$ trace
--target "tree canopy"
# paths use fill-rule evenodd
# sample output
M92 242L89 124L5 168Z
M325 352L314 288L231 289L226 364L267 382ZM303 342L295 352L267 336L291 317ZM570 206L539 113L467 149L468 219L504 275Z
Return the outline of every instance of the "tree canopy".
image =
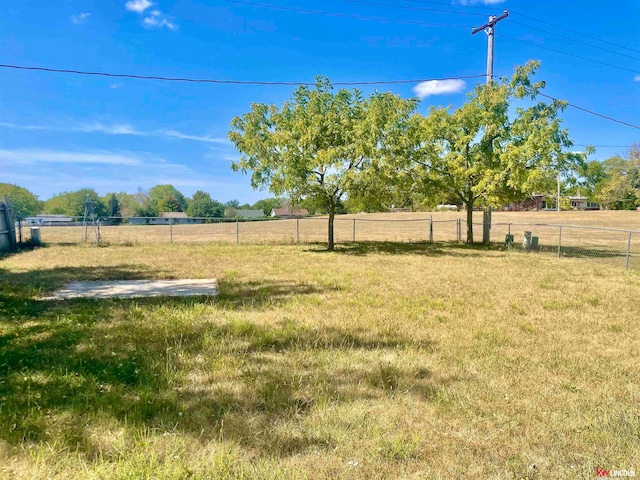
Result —
M203 191L196 191L189 203L187 211L188 216L193 217L222 217L224 214L224 205L217 201L211 199L211 196L207 193Z
M165 212L186 212L188 207L187 201L183 194L172 185L168 184L163 185L157 185L150 189L148 193L150 207L153 211L154 215L159 215Z
M82 217L84 214L87 197L92 201L95 215L99 217L103 217L108 216L108 211L106 206L98 195L94 189L84 188L79 190L71 192L66 192L56 195L49 199L44 204L44 212L50 214L60 214L75 217Z
M374 169L387 133L403 118L407 118L416 106L416 100L405 100L390 93L378 93L365 97L357 90L342 89L335 92L328 78L317 77L315 89L302 86L295 90L292 97L279 108L275 105L253 104L249 112L232 120L229 138L243 155L240 161L233 163L232 168L243 173L252 172L251 183L254 188L267 188L276 195L286 194L296 200L309 200L324 205L328 214L328 249L334 249L333 224L337 206L345 195L358 190L368 170Z
M35 215L39 213L43 206L43 202L39 201L37 196L25 188L13 184L5 183L0 183L0 201L5 196L11 201L14 214L23 218L29 216Z
M516 68L512 78L477 86L469 95L468 101L456 110L432 107L426 116L415 115L406 129L392 146L394 154L388 167L405 188L407 184L417 185L431 195L449 195L467 207L467 242L473 242L473 230L472 213L474 206L496 207L525 198L534 192L551 190L558 173L572 172L584 163L584 154L566 152L573 144L567 130L562 128L559 115L567 103L556 99L550 102L536 101L538 95L545 86L544 82L533 83L531 79L539 66L539 62L531 62Z

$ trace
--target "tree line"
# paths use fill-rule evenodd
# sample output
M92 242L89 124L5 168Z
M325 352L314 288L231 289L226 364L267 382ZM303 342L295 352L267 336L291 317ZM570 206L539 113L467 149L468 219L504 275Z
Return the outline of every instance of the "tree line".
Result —
M198 191L190 198L184 195L172 185L157 185L147 191L140 188L136 193L116 192L100 196L94 189L86 188L58 194L45 201L39 200L38 196L23 187L6 183L0 183L0 199L6 195L12 203L15 214L23 218L40 214L58 214L73 217L83 217L87 198L91 201L95 214L99 217L154 217L166 212L184 212L191 217L224 217L225 211L232 210L249 209L262 210L265 216L269 215L272 209L288 206L288 199L270 198L262 199L252 204L241 204L237 199L223 203L212 198L208 192Z

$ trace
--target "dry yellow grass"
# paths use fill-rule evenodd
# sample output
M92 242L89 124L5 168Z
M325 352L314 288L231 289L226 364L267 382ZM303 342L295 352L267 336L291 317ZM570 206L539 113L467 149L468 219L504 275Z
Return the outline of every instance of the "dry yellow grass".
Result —
M156 245L96 247L49 247L10 257L1 261L0 374L0 474L3 478L108 479L167 478L593 478L596 467L640 469L640 374L639 273L573 260L557 261L551 257L438 245L358 244L329 253L316 246ZM166 299L123 301L77 301L46 304L32 300L43 290L50 290L74 278L177 278L218 277L222 293L218 299Z

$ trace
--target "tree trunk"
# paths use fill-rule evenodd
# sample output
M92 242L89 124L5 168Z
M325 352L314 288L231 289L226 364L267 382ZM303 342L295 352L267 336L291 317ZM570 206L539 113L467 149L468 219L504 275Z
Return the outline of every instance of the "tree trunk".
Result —
M329 209L328 234L328 251L334 251L334 225L335 209L335 205L332 200L329 205Z
M472 199L466 203L467 211L467 243L471 245L474 241L473 236L473 205L474 203Z

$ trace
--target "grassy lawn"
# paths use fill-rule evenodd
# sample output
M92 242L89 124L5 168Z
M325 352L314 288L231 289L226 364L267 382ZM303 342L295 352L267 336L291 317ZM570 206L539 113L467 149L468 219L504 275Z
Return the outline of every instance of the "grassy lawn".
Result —
M24 479L351 478L593 478L597 469L640 469L640 276L638 272L576 260L437 244L432 245L375 243L344 246L329 254L320 246L153 245L96 247L56 246L28 251L0 260L0 478ZM37 297L73 279L218 278L220 298L159 299L41 302Z

